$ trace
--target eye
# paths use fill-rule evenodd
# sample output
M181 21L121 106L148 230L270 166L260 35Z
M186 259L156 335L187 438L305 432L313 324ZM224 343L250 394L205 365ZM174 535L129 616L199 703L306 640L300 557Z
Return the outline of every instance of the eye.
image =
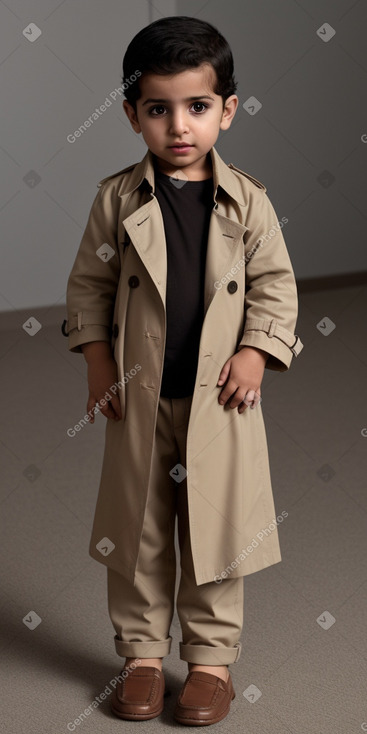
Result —
M192 106L193 109L194 107L194 112L197 113L201 113L205 111L208 107L209 106L204 103L200 102L194 102Z
M166 108L162 105L157 105L149 109L149 114L153 116L159 116L164 113L165 109Z

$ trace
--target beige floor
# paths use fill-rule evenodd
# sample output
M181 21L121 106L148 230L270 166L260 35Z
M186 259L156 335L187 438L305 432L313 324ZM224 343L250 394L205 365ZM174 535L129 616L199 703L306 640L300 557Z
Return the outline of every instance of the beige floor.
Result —
M266 371L262 387L262 407L267 431L276 511L289 513L279 529L283 562L245 578L245 610L242 660L230 667L237 695L226 720L211 727L212 731L271 734L356 734L367 729L367 614L367 435L367 341L366 336L367 286L301 294L297 332L306 346L287 374ZM83 357L69 353L53 311L30 310L29 314L3 315L0 350L2 434L0 452L3 475L0 492L1 518L0 614L1 618L1 729L8 734L60 734L72 730L70 723L86 709L119 671L121 659L116 656L106 600L106 569L87 555L103 448L104 420L101 416L71 439L65 432L85 415L86 373ZM176 616L171 631L174 641L172 654L164 661L169 692L163 716L142 725L118 720L109 713L109 696L74 730L92 734L183 729L171 719L175 699L186 674L186 664L178 659L179 626ZM31 338L21 325L30 315L39 319L43 327ZM337 326L326 338L316 326L326 315ZM43 620L33 631L23 622L32 611ZM253 685L262 693L252 704L243 693ZM63 309L55 315L62 322Z

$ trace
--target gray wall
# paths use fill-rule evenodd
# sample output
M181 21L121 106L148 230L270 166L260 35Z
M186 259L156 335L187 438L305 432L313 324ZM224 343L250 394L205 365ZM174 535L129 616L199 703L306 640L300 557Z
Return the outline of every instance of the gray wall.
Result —
M144 0L107 0L103 3L96 0L26 0L13 0L6 4L0 3L2 136L1 160L2 178L1 202L2 252L0 274L0 312L65 304L66 283L100 179L142 158L146 148L143 140L132 131L122 108L123 95L112 101L110 94L120 86L122 60L127 44L141 28L159 17L174 14L176 6L174 0L154 0L154 6ZM67 136L80 126L107 98L113 103L74 143L67 142ZM33 22L42 32L32 43L22 32Z
M367 270L366 205L367 117L367 47L366 42L367 2L351 0L212 0L200 3L189 0L178 0L178 14L194 15L215 25L228 40L233 50L238 87L239 107L232 127L219 138L216 146L223 158L250 173L264 183L279 217L286 216L289 220L283 231L297 278L305 278ZM241 106L252 95L263 105L255 115L249 115ZM337 33L327 42L323 41L315 32L327 22Z
M1 218L3 236L0 284L0 311L7 312L23 309L64 304L67 277L77 250L99 179L143 157L145 144L129 127L120 95L74 144L66 139L120 85L121 63L126 44L141 27L163 15L195 15L215 24L230 42L234 54L240 106L231 130L221 134L216 146L221 156L264 182L279 218L285 216L290 220L283 230L297 278L313 277L366 270L365 241L365 178L367 147L367 115L366 84L367 62L365 35L367 15L365 2L349 0L255 0L226 0L159 2L105 0L104 4L95 0L37 0L17 0L0 6L2 32L1 55L3 122L1 162L2 166ZM263 106L254 116L247 113L242 104L253 95ZM315 32L327 21L337 33L326 43ZM41 35L32 43L23 32L32 22L41 29Z

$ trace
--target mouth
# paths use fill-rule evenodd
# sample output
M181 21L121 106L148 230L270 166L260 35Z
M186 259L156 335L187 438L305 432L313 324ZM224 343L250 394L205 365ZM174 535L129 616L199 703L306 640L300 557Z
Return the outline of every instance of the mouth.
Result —
M170 146L168 148L174 152L188 152L194 146L190 144L180 142L182 143L176 143Z

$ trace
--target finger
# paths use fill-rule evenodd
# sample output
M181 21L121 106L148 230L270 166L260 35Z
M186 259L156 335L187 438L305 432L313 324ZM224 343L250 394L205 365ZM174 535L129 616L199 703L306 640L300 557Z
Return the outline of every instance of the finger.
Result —
M119 399L115 396L107 401L105 405L100 408L102 413L106 419L117 420L121 419L122 415L121 414L121 410L120 403Z
M260 393L260 389L259 392L254 391L254 398L252 406L251 404L251 409L255 408L258 404L262 402L261 394Z
M248 406L245 403L241 402L238 408L238 413L240 414L246 411Z
M228 404L231 409L238 407L240 407L243 402L242 398L243 390L238 385L237 389L233 395L232 395Z
M109 402L105 402L107 403L104 405L99 405L100 411L105 418L108 419L113 419L115 414Z
M105 397L106 402L104 406L101 406L101 411L103 415L107 418L116 420L122 418L120 401L117 396L109 396L108 401Z
M242 413L249 406L251 409L257 405L259 401L259 397L261 399L257 392L253 389L248 389L239 407L239 411L237 412ZM256 398L257 402L255 403Z
M224 404L233 396L236 391L238 387L238 385L233 381L235 380L230 380L225 387L224 387L219 396L219 402L220 404Z
M96 405L96 401L93 397L89 397L87 404L87 413L90 417L90 423L94 423L94 410Z
M256 393L254 389L248 389L246 393L244 398L244 402L247 406L251 406L252 407L255 397Z
M96 411L96 409L95 407L91 409L87 412L87 414L89 417L89 421L90 423L94 423Z
M230 369L230 363L228 360L223 367L221 372L219 376L218 383L216 384L224 384L227 379Z
M244 404L252 409L254 409L261 401L260 390L259 388L259 392L253 389L249 389L246 393L246 394L243 400Z

